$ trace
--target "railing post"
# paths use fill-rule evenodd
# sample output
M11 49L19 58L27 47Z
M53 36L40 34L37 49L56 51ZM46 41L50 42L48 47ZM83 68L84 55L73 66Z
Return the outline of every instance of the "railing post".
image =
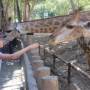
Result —
M39 47L39 56L40 54L40 43L38 49Z
M46 56L45 47L43 52L44 56L44 63L45 61L45 54Z
M67 80L69 85L71 82L71 63L68 63L68 75Z
M55 71L56 68L56 64L55 66L56 61L56 57L53 53L53 68Z

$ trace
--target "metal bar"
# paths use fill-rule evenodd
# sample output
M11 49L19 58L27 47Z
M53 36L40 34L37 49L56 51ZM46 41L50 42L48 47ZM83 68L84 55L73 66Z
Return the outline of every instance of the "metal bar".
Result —
M71 80L71 65L72 64L68 63L68 74L67 81L68 79L68 84L70 84Z
M40 43L38 48L39 50L39 56L40 54Z
M56 57L53 53L53 68L55 71L56 67Z
M46 60L45 55L46 57L45 47L44 49L44 64L45 62L45 58Z
M56 57L57 58L62 61L66 64L68 64L68 62L63 59L62 58L57 56L57 55L55 55Z
M81 73L86 77L89 79L90 79L90 75L75 65L76 64L71 63L71 67Z

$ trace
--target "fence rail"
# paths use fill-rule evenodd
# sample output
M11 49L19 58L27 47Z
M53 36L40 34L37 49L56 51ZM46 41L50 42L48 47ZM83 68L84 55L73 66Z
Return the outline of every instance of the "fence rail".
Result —
M53 58L53 68L55 71L56 67L56 59L58 59L67 65L68 68L67 71L68 69L67 74L68 72L67 77L67 81L69 85L71 82L71 76L72 68L76 71L81 73L81 74L85 76L89 79L90 79L90 75L88 75L88 73L84 71L80 68L74 64L77 60L73 60L69 62L66 61L62 58L58 56L53 52L50 50L46 48L43 48L43 50L44 60L46 57L46 53L50 54ZM41 55L40 50L41 48L39 46L39 52ZM58 73L57 75L59 76ZM56 72L55 73L56 75Z

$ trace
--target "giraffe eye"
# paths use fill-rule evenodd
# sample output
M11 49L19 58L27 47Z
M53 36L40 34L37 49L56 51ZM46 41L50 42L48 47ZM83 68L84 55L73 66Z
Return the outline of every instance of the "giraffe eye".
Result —
M75 27L72 25L67 25L66 27L69 29L73 29Z
M52 39L55 37L52 35L48 36Z
M90 27L90 22L88 22L87 25L87 27Z
M84 26L84 27L89 28L90 28L90 22L87 22Z
M5 32L9 33L12 32L10 31L12 30L9 30Z

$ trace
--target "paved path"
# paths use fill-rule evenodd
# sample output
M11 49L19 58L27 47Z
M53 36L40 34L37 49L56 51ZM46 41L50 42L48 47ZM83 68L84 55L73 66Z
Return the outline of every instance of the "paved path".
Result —
M15 62L5 62L2 64L2 68L0 74L0 90L20 90L20 88L23 84L23 79L24 81L23 75L24 77L22 68L20 64L21 63Z

